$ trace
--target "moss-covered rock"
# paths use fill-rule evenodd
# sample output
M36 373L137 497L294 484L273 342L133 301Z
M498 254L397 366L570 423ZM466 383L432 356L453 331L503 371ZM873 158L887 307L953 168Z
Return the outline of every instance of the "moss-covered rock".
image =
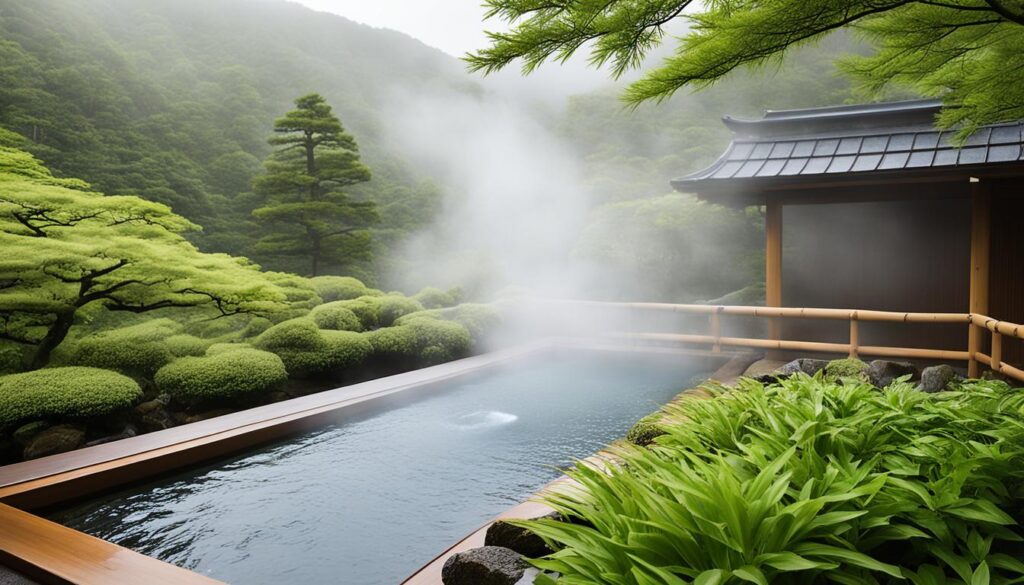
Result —
M640 446L646 446L652 444L657 437L666 434L666 431L660 426L659 421L662 416L660 412L656 412L641 419L631 427L627 434L626 439L633 444Z
M245 396L267 393L281 387L288 380L288 373L281 358L270 352L250 348L223 352L201 357L185 357L178 359L163 367L156 373L155 380L159 389L170 394L177 400L188 404L223 401Z
M128 408L143 395L138 383L130 378L116 372L96 368L71 366L45 369L0 377L0 427L31 420L58 418L81 418L108 415Z
M320 329L328 330L349 331L363 331L363 326L361 321L352 310L343 306L344 301L336 301L315 307L309 315Z
M329 303L334 301L355 299L364 296L380 296L383 292L368 287L362 282L356 278L344 276L318 276L310 279L311 284L324 303Z
M835 378L854 378L867 383L870 366L861 360L854 358L846 358L831 361L824 367L825 376Z

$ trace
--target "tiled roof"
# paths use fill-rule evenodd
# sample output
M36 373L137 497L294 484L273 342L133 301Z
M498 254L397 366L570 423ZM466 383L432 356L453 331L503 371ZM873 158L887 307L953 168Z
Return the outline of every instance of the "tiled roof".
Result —
M672 182L675 188L686 191L719 182L749 179L860 174L884 171L971 166L1024 161L1024 122L987 126L972 135L960 149L952 144L953 132L936 130L933 121L942 104L931 99L907 102L768 112L762 120L746 121L725 117L724 122L735 132L734 140L720 159L706 169Z

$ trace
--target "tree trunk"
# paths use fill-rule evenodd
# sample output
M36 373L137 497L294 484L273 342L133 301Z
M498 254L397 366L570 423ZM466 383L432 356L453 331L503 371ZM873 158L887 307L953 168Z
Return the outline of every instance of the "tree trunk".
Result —
M307 175L314 179L309 186L311 200L318 200L320 197L320 185L316 177L315 145L313 141L311 133L307 132L305 144L306 157Z
M311 277L316 277L318 274L321 252L321 241L319 237L320 236L312 235L311 258Z
M63 341L66 337L73 323L75 312L71 312L59 313L55 321L50 327L47 333L38 346L29 364L31 370L37 369L45 367L49 363L52 353Z

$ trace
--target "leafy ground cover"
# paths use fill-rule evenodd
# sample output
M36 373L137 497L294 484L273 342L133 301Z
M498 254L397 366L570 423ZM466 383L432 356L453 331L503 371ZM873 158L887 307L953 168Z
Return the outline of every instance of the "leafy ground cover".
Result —
M1020 520L1024 451L1024 395L997 381L967 381L946 392L926 395L903 379L880 391L856 377L834 377L823 373L811 378L802 374L768 385L745 379L735 389L709 388L713 399L680 401L669 407L672 421L648 448L628 444L617 449L623 463L610 470L579 464L569 473L577 482L550 492L544 499L573 522L539 520L520 523L543 537L556 552L533 563L560 576L542 577L538 583L678 584L813 583L871 584L904 582L919 585L1016 583L1024 581Z

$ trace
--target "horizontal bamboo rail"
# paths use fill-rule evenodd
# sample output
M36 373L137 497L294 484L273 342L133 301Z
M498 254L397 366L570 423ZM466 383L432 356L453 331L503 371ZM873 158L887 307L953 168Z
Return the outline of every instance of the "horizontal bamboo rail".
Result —
M642 340L708 345L717 353L724 346L779 350L802 351L845 354L851 357L868 356L957 361L987 365L994 371L1024 382L1024 370L1003 361L1002 345L1004 336L1024 339L1024 325L997 320L985 315L968 313L932 313L820 308L802 308L629 302L549 300L546 303L570 304L587 307L648 311L659 311L683 314L709 316L709 334L654 333L626 333L627 338ZM902 323L963 324L974 330L988 331L991 335L991 356L971 346L965 351L942 349L872 346L860 345L860 321ZM722 337L722 315L777 319L809 319L844 320L849 322L849 341L844 343L729 337Z

